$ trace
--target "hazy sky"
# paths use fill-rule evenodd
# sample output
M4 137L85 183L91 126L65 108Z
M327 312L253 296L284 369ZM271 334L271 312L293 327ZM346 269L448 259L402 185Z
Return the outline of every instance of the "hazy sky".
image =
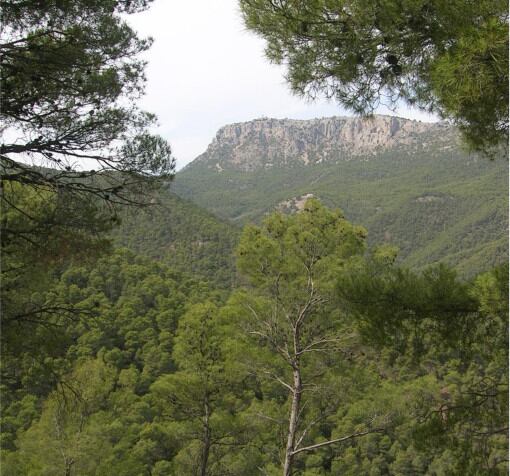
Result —
M246 121L261 117L304 119L348 114L337 105L326 101L311 103L292 95L284 80L284 69L269 63L263 55L264 42L243 27L236 0L155 0L150 9L140 14L130 16L128 22L143 36L152 36L155 41L150 51L146 54L148 83L146 94L140 105L145 109L158 115L160 126L157 132L170 141L179 169L204 151L220 127L229 123ZM434 120L429 116L419 112L402 109L397 112L402 116L425 120Z

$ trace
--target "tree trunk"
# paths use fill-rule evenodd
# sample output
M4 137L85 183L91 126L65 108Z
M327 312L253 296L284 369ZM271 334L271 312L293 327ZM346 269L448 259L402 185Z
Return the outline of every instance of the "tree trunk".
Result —
M293 467L295 444L297 431L302 389L301 375L300 371L299 364L296 364L293 371L293 388L292 401L289 419L289 425L288 436L285 454L285 459L284 463L283 476L291 476Z
M69 458L65 457L65 476L71 476L72 474L72 468L75 462L73 458Z
M210 449L211 443L211 433L209 423L210 413L210 409L208 399L204 403L203 437L203 445L201 457L200 476L207 476L207 466Z

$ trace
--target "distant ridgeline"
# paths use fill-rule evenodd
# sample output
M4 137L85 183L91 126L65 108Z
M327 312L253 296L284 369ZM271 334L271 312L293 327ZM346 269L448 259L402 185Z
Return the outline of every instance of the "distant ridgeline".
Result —
M205 152L178 174L172 186L174 192L219 216L238 224L259 220L266 214L276 209L291 211L299 208L307 196L315 196L327 205L341 208L349 220L367 227L371 244L389 242L399 247L401 260L408 266L419 268L432 263L444 262L456 267L461 274L468 276L502 262L508 258L508 211L507 195L508 162L504 156L493 160L464 152L461 148L456 130L445 123L432 124L386 116L375 116L370 119L333 117L303 121L293 120L261 119L222 127Z

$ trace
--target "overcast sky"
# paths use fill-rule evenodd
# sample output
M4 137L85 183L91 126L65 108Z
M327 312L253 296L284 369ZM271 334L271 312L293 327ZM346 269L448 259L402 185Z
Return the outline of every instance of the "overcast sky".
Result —
M284 80L284 69L269 63L263 55L264 42L246 30L243 25L236 0L155 0L150 9L142 13L130 16L128 22L143 36L152 36L155 41L151 49L146 55L148 80L146 94L140 105L145 109L158 115L160 126L157 132L170 141L179 169L204 151L220 127L229 123L246 121L261 117L304 119L337 115L349 115L337 105L326 100L310 103L291 94ZM397 111L400 116L431 121L433 117L403 108ZM393 113L381 109L381 113Z

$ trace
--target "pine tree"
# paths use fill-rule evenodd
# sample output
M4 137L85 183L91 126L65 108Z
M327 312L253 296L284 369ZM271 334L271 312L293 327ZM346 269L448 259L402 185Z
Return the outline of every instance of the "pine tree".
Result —
M281 450L283 476L294 474L298 458L304 454L379 430L369 423L354 433L326 439L315 430L328 414L328 399L333 408L329 411L336 411L335 399L320 389L328 383L328 366L340 356L348 358L355 340L351 329L336 307L334 296L334 278L350 259L362 253L364 247L365 229L352 225L344 219L340 212L327 210L316 199L306 201L303 212L288 216L277 213L266 219L261 227L249 226L244 230L238 250L238 268L247 280L246 290L232 298L233 315L237 314L243 328L255 348L250 358L252 370L261 380L270 380L281 387L287 401L287 425ZM323 399L324 412L314 412L308 398Z
M414 0L403 2L399 0L314 0L305 2L295 1L239 0L246 26L267 40L266 53L270 60L288 67L287 80L295 93L313 98L321 94L335 99L343 106L357 113L371 114L381 102L393 107L400 100L428 111L433 111L456 122L473 148L489 152L496 145L506 145L508 138L508 3L501 0L466 1Z

